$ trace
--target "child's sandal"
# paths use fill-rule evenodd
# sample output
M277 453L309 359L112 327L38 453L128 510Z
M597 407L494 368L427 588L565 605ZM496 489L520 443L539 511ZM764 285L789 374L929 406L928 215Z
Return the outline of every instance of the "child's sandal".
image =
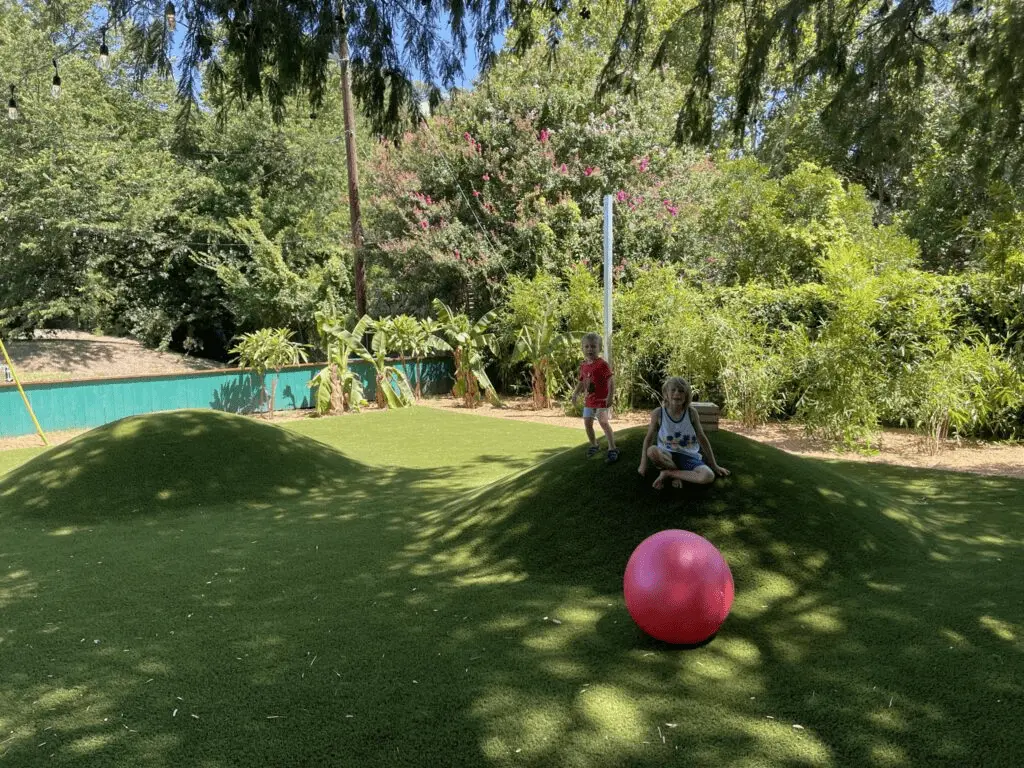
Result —
M618 449L609 449L607 453L606 462L609 463L613 463L617 461L619 457L619 453Z
M590 458L597 454L600 450L598 446L591 445L588 449L586 454L587 458Z

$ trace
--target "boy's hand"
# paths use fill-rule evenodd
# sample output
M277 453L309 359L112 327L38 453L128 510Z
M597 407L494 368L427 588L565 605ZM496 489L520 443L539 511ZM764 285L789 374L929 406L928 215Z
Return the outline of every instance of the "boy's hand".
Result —
M722 477L730 475L731 473L727 468L717 465L712 468L716 475Z
M647 461L645 457L640 463L638 469L638 473L642 476L646 475L647 467Z

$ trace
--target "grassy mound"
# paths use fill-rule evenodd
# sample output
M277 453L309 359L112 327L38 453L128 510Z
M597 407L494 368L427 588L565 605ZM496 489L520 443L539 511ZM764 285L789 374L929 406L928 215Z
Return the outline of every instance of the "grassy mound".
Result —
M1024 482L799 459L724 432L711 436L718 458L735 473L709 487L656 492L636 473L642 430L621 433L622 459L616 466L585 458L581 431L411 409L302 422L283 430L218 414L170 414L123 422L52 450L0 479L0 510L27 510L22 516L0 514L0 637L5 662L0 680L0 753L10 765L125 766L207 765L470 766L906 766L1020 766L1024 604L1017 597L1024 570ZM695 530L717 543L731 564L738 592L731 616L712 643L687 652L652 641L632 623L622 602L621 577L630 552L647 535L670 526Z
M651 487L656 470L643 477L636 473L644 431L633 429L618 437L623 458L611 468L598 460L585 461L577 450L566 452L526 472L500 482L449 507L438 515L436 533L448 547L469 549L493 562L517 561L532 576L576 583L603 590L616 589L631 551L646 536L669 527L695 531L716 543L739 573L738 590L747 566L782 568L799 578L896 562L919 561L925 556L919 538L899 520L907 519L907 508L891 497L829 468L825 463L807 461L723 431L714 438L717 459L734 473L711 486L656 490Z
M108 520L143 515L165 510L204 507L235 502L269 502L356 474L360 466L324 444L283 429L246 418L213 411L194 410L136 416L100 427L43 453L0 478L0 515L20 514L62 521Z

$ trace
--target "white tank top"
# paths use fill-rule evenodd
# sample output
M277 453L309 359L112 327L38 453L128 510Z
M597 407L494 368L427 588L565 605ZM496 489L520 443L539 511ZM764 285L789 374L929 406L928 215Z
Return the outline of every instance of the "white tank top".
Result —
M689 407L685 411L681 418L677 422L671 419L666 408L662 406L660 424L657 439L658 447L673 453L680 453L696 458L701 458L699 446L694 428L691 421Z

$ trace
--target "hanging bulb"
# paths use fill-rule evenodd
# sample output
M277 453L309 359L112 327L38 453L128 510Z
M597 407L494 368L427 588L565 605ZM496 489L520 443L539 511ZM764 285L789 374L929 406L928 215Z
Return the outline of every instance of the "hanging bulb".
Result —
M55 72L52 82L51 93L53 98L55 99L59 98L62 87L62 81L58 69L57 60L53 58L53 64Z
M99 63L100 67L105 69L108 65L109 61L109 49L106 42L106 28L101 29L101 42L99 54Z
M13 121L18 119L19 113L15 95L15 85L11 83L10 88L11 95L8 104L8 119Z
M175 7L173 2L168 2L165 7L165 18L168 29L170 32L174 32L176 23L175 12Z

